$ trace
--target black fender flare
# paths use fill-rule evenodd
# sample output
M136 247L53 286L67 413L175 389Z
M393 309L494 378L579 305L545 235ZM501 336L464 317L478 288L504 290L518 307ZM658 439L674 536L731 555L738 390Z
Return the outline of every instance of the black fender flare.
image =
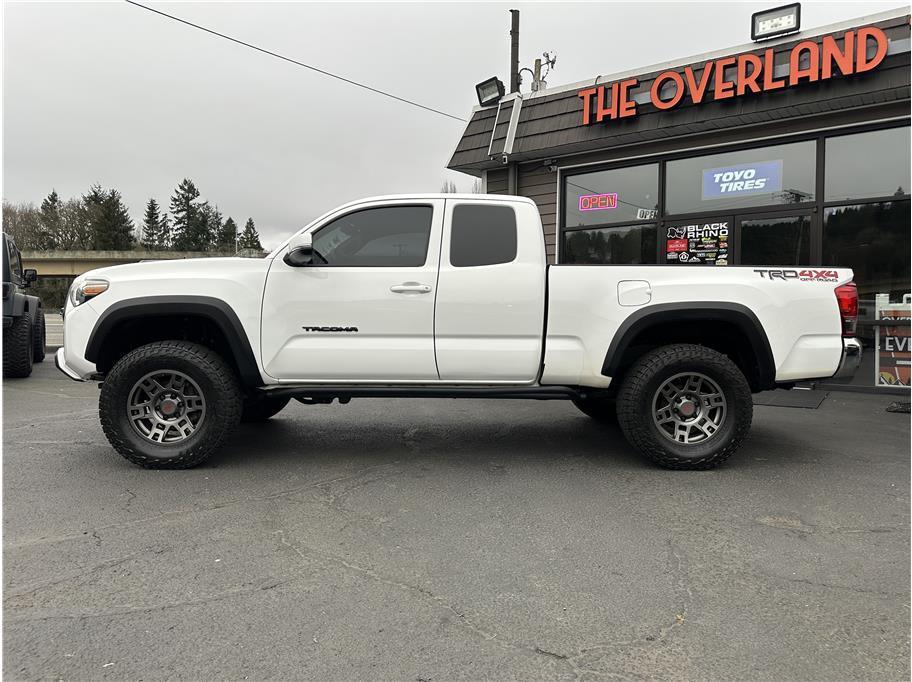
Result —
M28 307L27 296L19 292L13 292L12 313L13 317L21 317Z
M204 317L213 322L225 336L239 372L242 384L246 387L260 386L264 383L247 335L236 313L225 301L212 297L175 295L142 297L120 301L111 305L99 317L88 339L85 356L90 362L97 363L106 338L118 324L132 319L176 315L188 315Z
M672 322L720 321L732 324L740 330L749 341L758 365L760 388L771 388L775 386L775 364L772 351L766 332L756 315L744 305L728 302L699 301L693 302L649 305L636 311L623 321L611 342L602 367L602 375L613 376L618 372L621 359L637 335L655 325Z
M26 302L26 306L27 310L31 313L35 313L42 310L42 306L39 297L34 295L25 295Z

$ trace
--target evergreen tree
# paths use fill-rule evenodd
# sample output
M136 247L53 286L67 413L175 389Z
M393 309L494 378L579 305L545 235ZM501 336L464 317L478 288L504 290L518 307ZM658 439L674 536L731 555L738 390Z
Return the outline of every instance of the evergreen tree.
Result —
M94 184L83 198L87 213L92 236L92 248L102 250L123 250L131 248L134 240L133 236L134 224L119 192L114 189L106 191L98 184Z
M86 249L97 249L99 224L101 219L102 206L105 198L105 192L100 184L96 183L90 187L88 192L81 198L86 211L86 218L88 225L89 237Z
M101 205L100 220L96 227L96 248L100 250L123 250L130 249L134 242L134 224L119 192L112 188L107 193Z
M154 198L150 198L147 205L144 217L142 229L141 244L147 249L153 250L161 247L161 234L160 236L162 218L159 206Z
M172 232L170 219L167 213L163 213L159 225L159 248L165 250L170 249L172 244Z
M201 216L205 224L207 240L207 249L213 250L217 250L223 221L222 216L217 207L207 203L202 207Z
M230 215L223 224L218 236L217 245L217 250L228 252L235 252L238 246L238 232L237 225Z
M61 240L62 222L60 213L61 203L58 194L53 189L48 196L43 200L40 208L38 241L40 249L50 249L57 248Z
M248 218L243 232L240 237L239 244L239 249L254 249L262 251L262 246L260 242L259 236L252 218Z
M172 231L172 247L179 251L205 251L210 241L208 237L208 227L201 207L194 203L200 196L199 192L192 181L185 178L177 187L170 201L170 207L173 218Z

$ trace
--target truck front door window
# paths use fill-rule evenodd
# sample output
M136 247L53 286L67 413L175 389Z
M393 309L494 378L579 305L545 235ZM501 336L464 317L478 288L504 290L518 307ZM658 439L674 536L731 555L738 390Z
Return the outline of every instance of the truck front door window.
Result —
M339 267L416 267L424 265L426 260L433 212L431 206L393 206L368 209L347 214L322 227L314 236L313 246L320 265Z

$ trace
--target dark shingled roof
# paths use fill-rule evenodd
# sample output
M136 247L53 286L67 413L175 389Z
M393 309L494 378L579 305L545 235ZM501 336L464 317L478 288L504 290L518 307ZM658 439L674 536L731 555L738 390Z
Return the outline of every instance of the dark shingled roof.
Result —
M895 47L876 69L862 75L846 77L838 76L826 81L807 83L783 90L697 104L683 103L674 109L662 111L647 103L638 103L638 116L587 126L581 124L582 101L576 93L587 86L552 93L524 94L510 160L521 161L580 153L678 136L759 124L908 99L910 95L909 15L876 22ZM482 170L500 167L513 105L512 98L496 106L475 111L447 167L479 176ZM801 40L822 41L823 35L809 38L799 35L794 39L774 45L777 66L787 63L789 50ZM665 68L636 76L640 83L632 94L648 93L653 80ZM760 43L752 52L759 55L770 46ZM839 41L848 28L830 33ZM601 78L599 85L611 82ZM681 72L683 65L672 69Z

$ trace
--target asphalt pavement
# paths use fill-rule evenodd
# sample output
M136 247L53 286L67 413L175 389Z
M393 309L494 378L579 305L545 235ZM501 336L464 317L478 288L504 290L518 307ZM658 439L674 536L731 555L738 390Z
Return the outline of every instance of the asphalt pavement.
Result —
M97 420L97 385L70 382L47 359L29 379L3 382L4 674L7 679L311 679L315 680L606 679L909 680L910 416L884 412L892 397L831 393L818 410L757 406L752 437L724 468L709 472L670 472L653 467L631 451L616 429L595 424L566 402L355 400L350 405L308 406L293 403L269 424L242 426L226 450L198 470L145 472L122 459L107 445Z

